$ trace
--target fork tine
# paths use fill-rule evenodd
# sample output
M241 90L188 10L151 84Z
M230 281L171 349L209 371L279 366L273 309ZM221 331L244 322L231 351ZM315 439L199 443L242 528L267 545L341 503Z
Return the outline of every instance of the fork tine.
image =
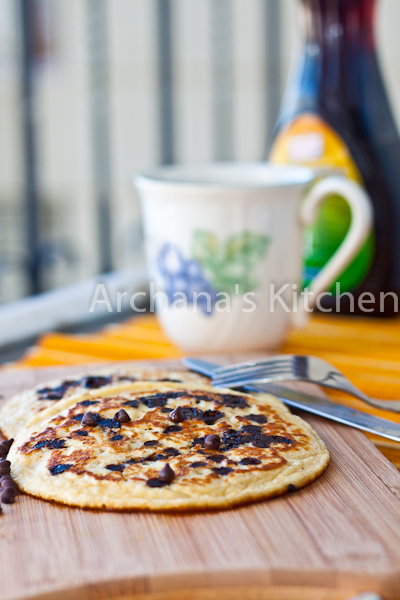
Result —
M244 373L234 374L227 377L217 377L212 380L212 385L223 387L224 385L227 387L234 385L240 385L246 382L254 381L266 378L272 378L285 376L285 375L293 377L292 369L283 366L281 367L266 369L259 369Z
M293 377L288 373L281 376L261 376L254 378L244 377L234 381L230 380L227 381L223 380L213 380L211 383L213 387L224 388L236 388L249 385L256 385L262 383L266 383L280 381L292 381Z
M268 364L272 362L281 361L286 362L292 360L293 355L274 355L261 360L247 361L246 362L227 365L221 366L215 369L216 372L221 373L228 372L232 370L239 370L243 368L254 367Z
M292 362L293 356L291 355L274 356L260 361L248 362L225 366L215 369L215 373L219 376L220 375L227 375L234 372L241 372L246 370L270 365L271 364L287 364Z
M279 363L274 363L272 364L263 366L259 366L252 368L248 368L247 370L239 371L234 370L230 372L226 373L218 374L213 377L213 380L218 379L231 379L240 377L257 375L260 373L266 373L266 374L286 371L291 372L293 371L291 364Z
M245 375L249 373L253 373L262 370L266 370L279 368L292 369L291 363L282 361L282 362L278 361L273 363L263 365L263 364L258 365L254 367L249 367L241 369L233 369L229 371L221 373L215 373L213 378L226 377L231 377L237 375Z
M243 377L254 376L260 374L260 373L271 374L278 372L292 372L293 370L291 366L292 365L278 364L267 366L263 366L248 370L240 372L235 371L231 373L218 375L214 379L231 379L237 377Z

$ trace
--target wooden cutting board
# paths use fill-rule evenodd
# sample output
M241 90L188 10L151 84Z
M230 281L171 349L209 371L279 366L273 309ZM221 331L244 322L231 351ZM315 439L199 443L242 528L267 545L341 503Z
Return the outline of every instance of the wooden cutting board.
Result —
M362 590L376 591L386 600L400 599L400 474L360 432L304 413L303 417L318 431L330 450L332 461L326 473L312 485L291 495L233 510L176 515L133 512L119 513L72 509L20 495L14 505L4 506L0 521L0 599L5 600L39 599L44 600L100 600L104 599L175 600L348 600ZM0 392L4 400L17 391L54 377L70 375L76 367L0 371Z

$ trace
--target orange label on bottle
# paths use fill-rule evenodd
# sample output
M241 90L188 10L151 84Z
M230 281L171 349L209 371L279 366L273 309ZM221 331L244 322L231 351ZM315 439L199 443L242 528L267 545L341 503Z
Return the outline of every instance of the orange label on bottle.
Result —
M270 162L284 164L293 163L311 167L316 173L320 172L321 176L336 171L362 184L362 177L343 139L323 119L313 114L300 114L280 131L275 140L269 158ZM304 274L304 284L307 285L320 271L343 241L351 221L350 209L346 201L338 196L333 196L326 199L319 211L316 222L306 230L303 251L305 267ZM352 262L337 280L341 286L341 291L350 291L359 285L366 277L371 267L374 255L374 236L372 232ZM336 287L332 286L331 290L334 294Z
M269 158L270 162L283 164L294 163L305 165L314 168L334 168L339 169L345 175L358 182L362 182L362 178L346 145L338 134L318 116L311 114L302 114L289 123L286 127L281 130L274 142Z

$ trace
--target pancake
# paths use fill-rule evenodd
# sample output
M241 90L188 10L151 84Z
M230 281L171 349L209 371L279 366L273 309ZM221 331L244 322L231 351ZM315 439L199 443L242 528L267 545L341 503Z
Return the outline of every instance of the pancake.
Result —
M329 454L318 434L304 421L290 412L278 398L265 394L246 394L199 384L160 382L135 382L130 389L77 400L71 397L60 401L35 416L20 433L12 446L8 457L11 462L11 474L23 491L41 498L75 506L106 509L181 510L229 508L236 505L268 498L294 491L314 481L328 466Z
M88 396L97 394L101 391L119 386L123 389L127 387L136 380L151 380L155 381L169 380L177 382L186 381L204 383L208 381L205 377L188 371L177 371L155 368L144 368L120 365L95 369L91 374L80 374L71 376L64 380L59 379L41 384L32 389L25 390L15 395L6 402L0 412L0 430L6 438L14 438L30 419L39 412L47 408L60 399L72 397L78 397L84 394Z

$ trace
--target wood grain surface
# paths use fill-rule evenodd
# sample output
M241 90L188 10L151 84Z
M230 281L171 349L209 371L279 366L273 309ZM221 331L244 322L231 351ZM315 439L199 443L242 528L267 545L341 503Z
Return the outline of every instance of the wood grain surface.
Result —
M318 431L330 450L332 461L326 473L312 485L291 495L233 510L171 515L134 512L118 513L72 509L21 495L14 505L4 506L0 521L0 599L5 600L39 599L44 600L100 600L107 598L123 600L310 600L347 600L363 590L376 591L386 600L400 599L400 474L360 432L304 413L303 417ZM73 373L77 367L29 370L13 369L0 371L0 392L4 400L17 391L48 379Z

